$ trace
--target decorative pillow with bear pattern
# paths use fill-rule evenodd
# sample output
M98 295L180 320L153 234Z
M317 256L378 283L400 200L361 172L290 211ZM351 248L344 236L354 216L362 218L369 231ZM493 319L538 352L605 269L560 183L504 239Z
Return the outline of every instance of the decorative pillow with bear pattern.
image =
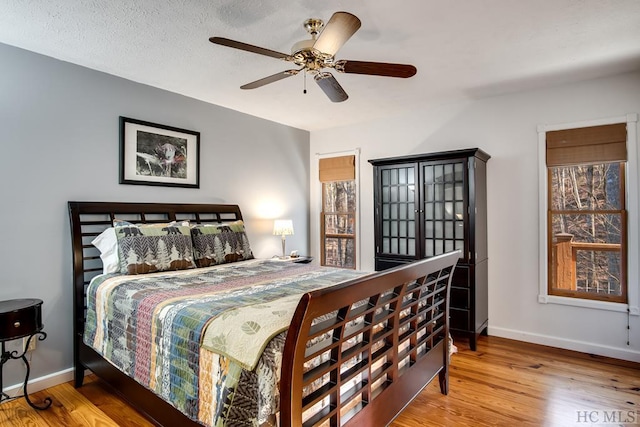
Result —
M198 267L205 267L214 265L251 259L254 259L246 233L243 221L239 220L220 224L200 224L191 226L191 234L193 241L193 245L195 262Z
M194 268L192 240L188 223L136 224L117 220L113 222L118 244L118 252L120 264L120 273L125 274L142 274L160 271L179 270Z

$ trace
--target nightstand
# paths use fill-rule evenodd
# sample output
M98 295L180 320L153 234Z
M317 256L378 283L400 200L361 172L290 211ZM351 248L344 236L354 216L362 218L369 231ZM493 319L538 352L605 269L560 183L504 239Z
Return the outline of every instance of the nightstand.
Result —
M46 337L46 333L42 331L43 327L42 322L41 309L43 301L38 299L15 299L11 300L0 301L0 342L1 346L0 361L0 402L13 398L4 393L2 371L5 363L12 359L22 359L26 366L26 373L23 388L23 396L29 405L35 409L42 410L49 408L53 402L49 397L45 398L45 402L44 406L38 406L30 401L27 391L27 387L30 371L30 367L26 354L32 339L36 336L38 340L43 341ZM5 342L17 339L27 337L24 348L21 354L17 351L7 351L5 348Z
M293 257L289 256L281 257L277 256L279 257L274 257L270 260L283 262L304 263L310 263L313 259L313 257L307 256L301 256Z

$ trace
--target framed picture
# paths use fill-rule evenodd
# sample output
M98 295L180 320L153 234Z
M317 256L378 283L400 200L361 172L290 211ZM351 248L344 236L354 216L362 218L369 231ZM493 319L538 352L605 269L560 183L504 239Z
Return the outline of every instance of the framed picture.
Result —
M199 154L200 132L191 131L147 122L124 117L120 117L120 184L127 184L150 185L176 187L199 188Z

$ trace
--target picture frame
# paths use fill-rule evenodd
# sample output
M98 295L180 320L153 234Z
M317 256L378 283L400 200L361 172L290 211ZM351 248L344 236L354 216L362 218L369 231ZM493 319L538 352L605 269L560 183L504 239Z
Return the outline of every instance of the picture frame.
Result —
M174 187L199 188L199 156L200 136L199 132L134 119L120 116L119 120L120 128L120 184L127 184Z

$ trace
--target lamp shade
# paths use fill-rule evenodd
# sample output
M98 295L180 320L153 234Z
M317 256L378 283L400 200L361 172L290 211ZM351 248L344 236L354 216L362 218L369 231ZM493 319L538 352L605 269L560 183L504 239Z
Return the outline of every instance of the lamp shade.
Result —
M289 235L293 235L294 233L293 227L292 220L288 219L283 219L279 220L275 220L274 223L273 235L283 235L281 236Z

